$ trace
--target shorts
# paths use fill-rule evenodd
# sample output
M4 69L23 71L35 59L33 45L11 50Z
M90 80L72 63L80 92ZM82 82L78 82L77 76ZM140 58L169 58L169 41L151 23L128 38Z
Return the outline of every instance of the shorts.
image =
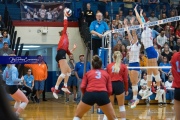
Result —
M41 81L39 81L35 80L34 82L34 86L35 90L44 90L44 88L45 80Z
M62 49L61 49L57 51L56 58L55 58L58 63L60 61L58 60L65 59L66 59L66 51Z
M6 89L7 93L12 95L18 90L18 86L16 85L6 85Z
M151 47L145 49L145 50L147 54L147 58L149 59L153 59L156 58L157 60L158 54L156 50L155 50L153 46Z
M119 81L112 81L112 95L119 95L123 93L124 91L124 83L123 82L118 80Z
M98 106L102 106L110 103L109 97L107 92L103 91L105 92L85 92L84 96L83 94L82 102L91 106L95 104L95 102Z
M129 67L140 67L140 66L139 62L135 62L133 63L129 63ZM140 70L140 68L129 68L129 70L141 71Z
M68 80L67 86L77 86L77 79L75 75L71 75Z
M180 101L180 88L175 88L174 93L174 99L178 101Z

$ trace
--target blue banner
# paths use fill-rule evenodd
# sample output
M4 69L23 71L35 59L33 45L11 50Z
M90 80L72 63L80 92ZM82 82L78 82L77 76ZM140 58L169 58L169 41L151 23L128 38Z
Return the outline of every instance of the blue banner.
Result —
M47 63L48 63L47 58L49 57L45 56L47 57L42 56L44 57L30 56L0 56L0 64L38 64L44 61Z

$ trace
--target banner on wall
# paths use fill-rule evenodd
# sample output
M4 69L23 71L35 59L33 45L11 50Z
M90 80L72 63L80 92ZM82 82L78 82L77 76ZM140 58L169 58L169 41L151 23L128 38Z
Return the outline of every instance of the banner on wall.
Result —
M62 21L63 19L63 11L65 7L72 8L72 3L68 2L42 2L44 3L40 2L21 2L21 20L28 21Z

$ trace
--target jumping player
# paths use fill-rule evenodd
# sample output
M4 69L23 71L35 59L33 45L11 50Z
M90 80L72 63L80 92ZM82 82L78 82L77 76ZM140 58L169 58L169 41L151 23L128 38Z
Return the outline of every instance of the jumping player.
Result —
M139 61L139 56L141 45L138 41L138 36L137 38L136 30L132 30L132 36L131 34L129 30L128 31L128 26L127 24L128 20L126 19L125 18L124 22L128 35L129 40L130 42L130 46L127 47L129 54L129 67L140 67ZM139 76L140 68L130 68L129 70L129 74L130 80L132 84L133 100L131 100L131 108L135 108L138 103L139 103L139 99L137 99L138 90L138 86ZM133 18L134 19L130 20L131 25L133 25L135 19Z
M53 92L53 96L57 99L58 99L58 94L56 94L60 91L58 89L60 84L63 79L64 79L64 84L63 88L60 89L66 93L70 93L70 92L67 87L67 83L68 79L71 74L71 70L67 62L66 57L66 52L69 55L71 55L74 50L76 49L76 45L74 45L74 47L70 52L69 47L69 41L67 33L67 28L68 24L67 17L69 17L71 15L72 11L70 9L66 8L64 10L64 29L60 32L61 36L60 41L59 40L57 51L56 60L58 63L60 67L61 71L61 73L57 80L55 87L52 87L51 90Z
M107 116L108 118L108 120L118 120L115 115L115 113L112 105L110 102L109 97L112 93L112 86L110 77L106 71L101 69L102 67L102 62L100 58L96 55L94 57L93 55L92 63L93 69L86 73L83 78L81 85L81 88L83 96L82 101L78 104L74 119L73 117L73 120L80 120L87 111L96 103Z
M155 99L156 100L158 100L162 93L161 92L160 87L161 77L160 79L160 74L157 67L158 66L157 63L158 54L155 49L153 45L153 43L152 30L148 27L144 27L143 30L141 37L142 37L141 40L144 46L145 50L147 54L148 59L148 63L147 61L149 67L153 66L157 68L148 68L147 71L147 77L148 85L147 83L148 88L145 93L143 97L141 98L144 99L145 99L151 95L152 93L150 87L151 89L152 78L152 74L154 75L157 85L157 93ZM137 4L135 8L134 8L137 20L138 20L141 25L144 23L145 23L144 17L142 15L143 10L142 9L139 16L139 13L137 11Z
M121 64L122 55L120 51L114 51L113 58L114 62L113 62L109 64L108 63L107 70L107 74L108 72L111 78L112 86L113 91L112 89L112 95L111 93L110 100L113 105L114 103L114 94L116 97L118 102L119 110L121 118L121 120L126 120L126 112L124 102L125 94L127 97L128 93L128 70L126 66L127 65ZM107 118L105 114L103 120L107 120ZM124 89L125 87L125 91Z
M29 101L28 100L24 93L20 90L18 88L19 83L23 81L24 78L22 77L20 80L18 77L18 71L14 64L7 64L7 66L4 71L3 74L3 79L6 83L6 89L7 93L11 95L11 97L15 100L14 109L17 116L19 117L20 113L25 109ZM14 54L10 54L10 56L15 56Z
M175 52L171 59L172 71L173 76L174 78L173 82L172 87L175 88L174 95L174 107L176 116L176 120L180 120L180 113L179 115L180 107L180 52L176 52L176 54Z

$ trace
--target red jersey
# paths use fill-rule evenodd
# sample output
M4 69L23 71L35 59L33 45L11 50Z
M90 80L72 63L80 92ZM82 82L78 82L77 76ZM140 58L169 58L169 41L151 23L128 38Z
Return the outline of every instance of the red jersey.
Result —
M58 44L57 50L63 49L63 51L64 49L69 56L71 53L69 49L69 40L67 34L67 29L68 23L67 19L64 19L63 25L64 23L64 28L62 32L62 34L60 40Z
M128 91L128 70L126 65L122 64L120 65L120 69L119 73L115 73L113 72L114 70L114 66L115 62L108 64L107 69L107 71L111 78L111 81L120 81L124 82L125 87L125 91Z
M107 91L110 96L112 93L112 84L110 78L110 77L106 71L101 69L94 69L92 70L91 70L85 74L82 80L81 87L81 88L83 95L85 91L92 92L96 92L96 91L98 92L103 91Z
M179 36L180 38L180 30L176 30L176 36Z
M174 78L172 86L174 88L180 88L180 52L176 52L178 53L174 53L171 59L171 64L172 66L171 71L172 69L172 74Z

